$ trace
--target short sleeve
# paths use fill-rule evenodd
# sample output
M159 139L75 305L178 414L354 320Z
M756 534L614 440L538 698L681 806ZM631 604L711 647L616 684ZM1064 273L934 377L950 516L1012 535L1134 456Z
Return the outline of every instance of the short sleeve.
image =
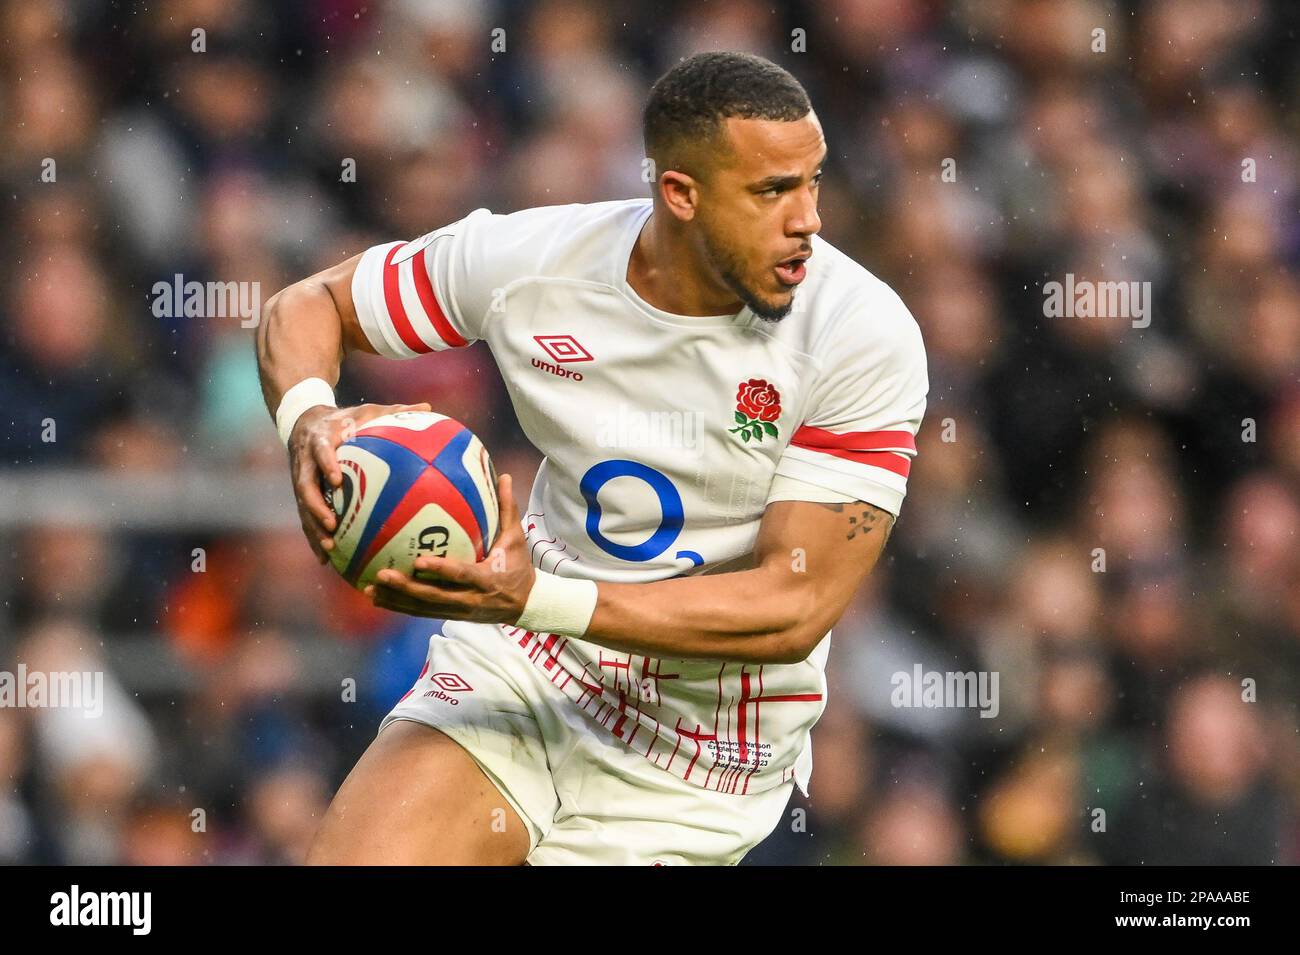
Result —
M811 393L804 417L777 465L777 486L782 478L814 485L873 505L899 516L929 388L924 346L918 326L899 298L883 285L862 312L839 324L820 350L825 357L822 372Z
M483 207L457 221L409 242L389 242L371 247L364 252L352 279L353 300L361 328L376 351L390 358L411 358L431 352L469 345L482 336L485 319L499 289L529 269L530 261L519 255L526 237L509 223L518 216L495 215Z

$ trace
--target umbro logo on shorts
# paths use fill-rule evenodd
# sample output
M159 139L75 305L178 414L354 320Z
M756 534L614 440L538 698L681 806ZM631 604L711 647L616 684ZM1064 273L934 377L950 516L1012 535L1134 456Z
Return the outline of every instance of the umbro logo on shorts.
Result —
M473 689L464 678L457 674L450 672L440 672L429 675L429 679L439 688L426 691L422 696L448 702L457 706L460 700L449 694L463 692L471 692Z
M472 688L465 679L458 674L444 671L432 674L428 677L431 681L444 690L450 692L459 692L472 691Z

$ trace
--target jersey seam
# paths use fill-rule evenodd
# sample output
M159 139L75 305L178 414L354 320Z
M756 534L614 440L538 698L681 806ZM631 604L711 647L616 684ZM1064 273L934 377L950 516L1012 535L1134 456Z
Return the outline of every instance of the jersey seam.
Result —
M593 280L575 279L533 273L513 279L501 287L505 297L516 287L526 282L551 280L562 281L569 281L587 284L601 284ZM552 249L558 241L562 230L556 229L552 231L552 236L540 254L540 261L547 261ZM486 338L487 328L487 323L492 313L492 304L488 303L480 317L479 326L484 333L477 338ZM570 206L583 204L570 202Z

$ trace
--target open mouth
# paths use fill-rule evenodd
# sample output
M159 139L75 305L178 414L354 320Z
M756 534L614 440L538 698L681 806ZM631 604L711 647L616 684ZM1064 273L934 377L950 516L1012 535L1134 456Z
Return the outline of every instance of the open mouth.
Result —
M775 266L775 270L778 280L784 285L793 287L803 281L806 275L806 267L805 263L810 254L803 253L783 261Z

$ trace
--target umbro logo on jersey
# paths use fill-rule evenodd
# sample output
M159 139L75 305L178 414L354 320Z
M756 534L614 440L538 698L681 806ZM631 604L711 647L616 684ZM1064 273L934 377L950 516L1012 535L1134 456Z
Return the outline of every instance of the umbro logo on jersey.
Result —
M551 335L549 336L534 336L534 340L553 358L558 362L565 363L589 361L593 360L593 356L571 335Z
M593 356L571 335L550 335L548 336L533 336L535 340L556 363L552 363L536 358L532 359L533 366L555 376L580 381L584 379L582 374L562 366L569 363L593 361Z
M433 689L425 692L422 696L448 702L452 705L458 705L460 700L449 694L461 692L471 692L473 689L464 678L457 674L450 672L440 672L429 675L429 679L439 689Z

